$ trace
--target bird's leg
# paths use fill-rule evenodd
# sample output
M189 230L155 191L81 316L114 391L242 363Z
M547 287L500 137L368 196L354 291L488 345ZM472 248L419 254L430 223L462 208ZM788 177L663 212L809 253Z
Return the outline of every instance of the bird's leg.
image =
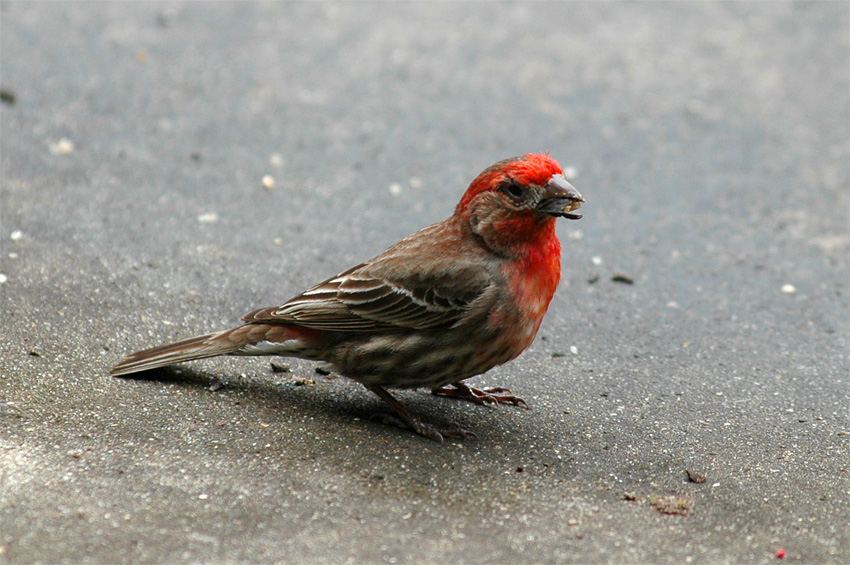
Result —
M479 404L496 406L500 403L508 403L517 406L521 405L528 408L528 404L523 399L513 395L509 388L495 387L480 389L470 387L460 382L456 382L448 385L432 389L432 394L439 396L452 397L467 400Z
M397 424L406 425L414 430L417 434L443 443L444 437L477 437L475 433L462 429L457 423L452 423L446 428L441 428L429 423L423 421L405 408L392 396L384 388L375 385L366 387L373 392L386 402L396 413L398 417L384 414L376 415L382 419Z

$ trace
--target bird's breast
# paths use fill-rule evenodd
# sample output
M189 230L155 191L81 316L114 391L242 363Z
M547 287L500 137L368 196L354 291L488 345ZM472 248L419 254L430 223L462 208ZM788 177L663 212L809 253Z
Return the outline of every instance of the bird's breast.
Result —
M503 273L507 280L510 291L506 307L491 313L490 323L492 327L514 328L505 336L508 343L519 349L518 354L530 345L537 333L560 280L560 244L555 237L550 241L533 247L517 260L507 263L503 268Z

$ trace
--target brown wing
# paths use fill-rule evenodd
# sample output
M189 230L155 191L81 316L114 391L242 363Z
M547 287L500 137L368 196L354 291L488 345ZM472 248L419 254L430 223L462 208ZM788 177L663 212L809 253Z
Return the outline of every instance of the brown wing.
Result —
M243 317L246 322L256 322L289 324L315 329L337 331L369 331L395 329L435 329L452 327L472 311L487 308L495 297L495 288L487 271L481 267L459 264L457 258L447 258L430 262L428 266L412 274L403 275L413 257L405 255L393 255L374 262L364 263L323 282L299 295L279 307L258 310Z

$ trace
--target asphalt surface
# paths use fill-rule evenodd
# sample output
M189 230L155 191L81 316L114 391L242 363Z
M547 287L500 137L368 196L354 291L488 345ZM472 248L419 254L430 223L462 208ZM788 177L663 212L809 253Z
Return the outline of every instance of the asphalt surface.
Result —
M787 562L850 563L850 239L848 3L355 3L1 3L2 171L0 282L0 563L256 562L771 562L783 548ZM587 201L582 221L561 223L564 277L535 344L520 359L474 380L474 384L509 386L532 407L489 409L410 390L397 395L407 407L434 422L456 422L480 436L441 445L369 417L386 407L357 383L316 373L307 361L277 360L288 372L272 372L268 358L200 361L136 380L108 377L109 367L130 351L234 325L244 312L279 303L450 213L469 181L488 164L512 155L543 150L562 162Z

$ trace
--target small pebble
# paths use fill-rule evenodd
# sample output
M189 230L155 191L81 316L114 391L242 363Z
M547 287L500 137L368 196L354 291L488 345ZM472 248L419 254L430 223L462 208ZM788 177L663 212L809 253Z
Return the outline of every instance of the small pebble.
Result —
M274 187L275 183L273 176L267 174L263 176L261 180L262 184L265 189L270 190Z
M686 104L687 111L694 115L698 115L702 113L704 109L704 105L702 101L698 99L690 99Z
M64 137L55 142L50 143L48 148L51 154L56 155L66 155L72 153L74 150L74 145L72 141Z
M594 265L598 266L602 265L603 261L601 257L597 256L593 256L591 260Z
M655 495L650 498L650 505L659 512L663 514L687 516L692 513L695 503L693 499L685 497L671 496L663 496Z
M209 212L211 213L206 213L198 216L197 219L199 223L209 224L216 223L219 219L218 213L213 212Z
M402 190L402 188L400 184L396 183L392 183L389 187L389 192L394 196L401 194Z
M0 284L2 284L6 283L8 279L6 275L1 273L0 274Z
M157 16L156 20L158 25L162 27L169 28L174 25L174 21L177 15L176 10L170 8L160 12Z
M14 91L7 89L0 89L0 101L10 105L14 105L16 101L16 95Z
M796 289L794 285L790 284L784 284L781 288L781 292L788 294L792 294L796 292Z
M11 231L10 238L12 241L18 241L22 239L23 235L22 231L20 230L16 230L12 232Z

